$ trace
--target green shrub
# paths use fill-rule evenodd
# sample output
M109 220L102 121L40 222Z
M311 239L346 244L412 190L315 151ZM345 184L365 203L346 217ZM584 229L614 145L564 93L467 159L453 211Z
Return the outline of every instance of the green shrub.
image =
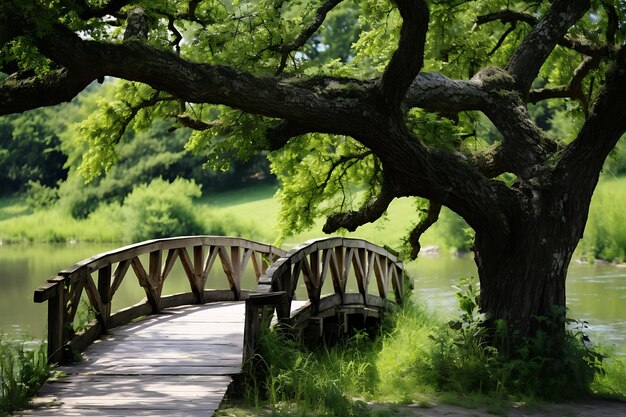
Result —
M41 384L46 380L50 373L50 367L47 363L47 349L44 343L21 340L15 340L5 335L0 335L0 411L9 412L26 407L30 399L34 395Z
M171 183L159 178L146 185L139 185L125 198L122 208L127 240L135 241L184 235L202 234L205 230L193 207L192 200L201 196L201 189L194 181L178 178Z
M26 201L29 206L34 209L39 208L47 208L53 206L58 200L58 189L43 185L37 181L29 181L26 196Z
M595 375L603 373L602 355L586 342L581 328L566 327L564 311L556 307L551 317L535 317L540 329L532 337L521 337L511 332L503 321L497 321L495 330L484 327L484 316L478 312L478 292L468 279L464 279L457 295L462 313L460 319L440 326L434 333L428 362L416 364L416 370L423 373L429 381L442 390L456 392L524 396L553 400L579 398L592 394L591 388Z

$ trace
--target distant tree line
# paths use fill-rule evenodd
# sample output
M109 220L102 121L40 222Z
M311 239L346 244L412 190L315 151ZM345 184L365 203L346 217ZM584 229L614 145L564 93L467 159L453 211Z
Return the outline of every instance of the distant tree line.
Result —
M146 184L159 177L171 182L177 178L193 179L195 183L202 186L203 193L226 191L260 183L271 183L277 181L270 171L268 159L263 153L255 153L246 160L239 160L234 155L228 164L214 170L206 164L206 157L184 149L192 130L160 120L150 121L147 128L137 129L127 125L117 150L117 163L109 168L105 175L95 175L90 181L78 171L88 146L81 136L85 118L102 108L102 99L96 99L96 95L103 94L113 99L115 81L108 81L103 85L96 84L70 103L2 117L0 123L0 196L9 196L18 193L27 193L34 206L45 206L58 203L66 206L74 217L86 217L102 202L121 202L137 185Z

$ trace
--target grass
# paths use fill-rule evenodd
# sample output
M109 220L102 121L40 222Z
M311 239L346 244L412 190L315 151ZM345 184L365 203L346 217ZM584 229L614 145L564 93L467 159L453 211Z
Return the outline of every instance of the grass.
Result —
M579 246L579 252L592 260L596 258L620 262L626 260L626 224L624 210L626 203L626 177L619 178L606 178L600 182L594 194L590 208L590 212L584 236Z
M106 206L100 208L86 219L75 219L61 209L56 207L34 212L29 208L24 198L15 197L8 199L0 199L0 241L68 242L73 240L93 242L124 242L124 225L119 225L114 215L115 209L108 210ZM277 242L280 234L277 218L279 203L274 197L276 188L272 186L262 186L205 196L194 203L194 208L207 225L207 230L213 230L216 223L227 235L238 235L248 238L273 243ZM406 231L416 219L416 212L412 199L398 199L390 206L386 217L374 223L365 225L355 232L344 236L361 238L397 249L401 248ZM324 219L320 219L312 229L288 238L285 243L286 247L325 235L321 231ZM423 246L441 244L443 237L436 227L425 235L421 242Z
M280 204L274 197L276 186L264 185L205 196L194 202L194 208L205 224L206 231L219 230L228 235L236 235L271 243L282 243L287 247L324 235L321 231L324 219L319 219L312 229L289 237L283 242L279 242L280 231L277 219ZM24 197L0 198L0 241L68 242L72 240L94 242L125 242L124 225L118 224L114 208L101 207L86 219L74 219L62 209L57 207L34 211L28 205ZM579 256L617 261L626 261L626 225L623 208L626 204L626 177L620 178L604 178L598 186L593 198L586 230L578 249ZM402 248L407 231L417 221L417 212L412 199L402 198L394 201L383 218L374 223L366 224L353 233L346 233L345 236L362 238L398 250ZM423 247L434 245L448 247L461 240L462 236L449 236L454 233L459 234L456 217L448 211L442 213L440 222L426 232L421 241Z
M279 203L274 197L277 188L269 185L250 189L238 190L213 196L206 197L201 200L198 209L206 216L213 218L232 218L251 229L256 238L269 242L276 242L280 235L277 217L279 210ZM393 202L389 208L385 217L374 223L366 224L353 233L344 233L345 237L359 237L383 245L398 249L402 246L404 238L411 224L416 221L417 212L411 199L403 198ZM321 231L325 219L319 219L311 230L297 234L286 239L285 246L289 246L325 235ZM442 236L438 229L434 228L425 235L422 241L423 246L441 244Z
M12 338L5 335L0 335L0 413L9 412L27 407L30 399L38 388L48 377L51 369L47 362L47 352L45 344L22 337L18 339Z
M466 322L462 328L453 331L445 321L415 305L406 305L393 315L387 317L377 338L373 339L360 332L337 346L307 349L285 340L276 332L270 332L263 338L260 351L262 372L248 382L244 403L228 402L217 415L226 416L267 415L276 416L370 416L396 415L396 411L405 405L430 407L434 404L448 404L470 409L482 408L495 415L504 415L513 407L533 411L560 397L544 397L542 391L529 391L536 385L512 380L510 376L522 372L528 382L541 376L549 386L550 377L560 383L560 375L541 375L533 362L524 363L478 349L482 343L475 335L475 323ZM616 356L606 356L602 372L597 372L590 391L583 395L574 387L570 394L564 393L568 400L608 399L626 401L626 372L624 359ZM566 357L554 359L565 363L576 363L580 353L566 350Z
M464 348L457 336L452 335L450 341L457 343L452 357L448 351L442 355L439 349L439 339L449 328L445 321L415 305L408 305L386 320L378 337L372 339L364 333L358 333L337 346L307 349L284 339L277 332L270 332L263 338L261 352L261 371L249 384L243 400L231 399L224 403L216 415L238 417L258 415L265 416L383 416L408 415L406 405L411 405L412 415L419 415L419 407L426 409L443 403L471 410L480 408L491 414L504 416L513 408L535 412L551 405L539 396L507 389L505 380L496 388L457 385L456 389L444 388L435 381L441 365L436 361L443 359L450 361L450 366L462 367L467 365L470 371L474 365L471 357L477 354ZM574 402L592 398L626 401L625 390L626 373L624 358L612 356L605 360L605 374L597 374L592 387L593 396L572 398ZM501 369L494 363L485 365L499 378ZM455 375L460 375L467 370L458 369Z

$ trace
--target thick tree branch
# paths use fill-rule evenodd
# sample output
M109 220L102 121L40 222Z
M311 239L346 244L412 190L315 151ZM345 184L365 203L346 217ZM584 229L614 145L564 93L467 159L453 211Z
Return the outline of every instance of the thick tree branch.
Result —
M427 6L424 0L395 0L403 21L398 46L380 80L380 91L387 101L386 105L394 107L400 104L406 93L423 66L424 50L429 19L429 14Z
M80 92L86 88L95 78L89 75L74 73L63 69L61 70L54 70L41 77L34 76L24 79L18 79L13 77L9 77L0 84L0 113L4 114L17 113L39 107L54 105L64 102L69 102Z
M559 41L564 37L570 27L584 15L590 6L589 0L556 0L544 18L534 26L530 33L522 42L506 66L506 70L515 77L518 90L525 94L529 91L532 83L537 76L541 67Z
M456 112L470 110L479 110L485 107L487 103L488 95L482 88L481 83L475 80L453 80L440 73L420 73L414 80L409 89L403 102L406 107L418 107L433 111L446 112Z
M509 94L502 93L513 88L514 80L505 71L494 68L485 68L469 81L456 81L436 73L422 73L415 79L403 104L409 107L419 107L431 111L456 112L470 110L479 110L484 112L502 133L504 139L502 145L491 149L482 155L477 156L481 172L488 178L508 171L520 176L531 175L535 166L556 150L556 144L545 135L533 122L525 107L525 103L513 93Z
M312 21L308 27L306 27L291 43L271 47L270 50L278 51L281 55L281 60L275 75L280 75L286 66L287 61L290 54L303 46L309 39L321 26L325 20L328 13L343 1L341 0L328 0L318 8Z
M252 113L291 120L313 131L350 135L362 125L359 117L355 117L354 110L359 99L369 87L358 80L336 79L311 86L309 80L279 80L273 77L258 77L230 67L196 63L188 61L170 52L160 50L138 41L128 41L121 44L114 44L83 40L70 31L59 27L39 42L40 50L52 60L80 75L79 79L93 80L106 75L149 84L157 90L166 91L175 97L186 101L228 105ZM0 113L4 114L25 109L12 107L9 97L14 90L5 83L0 88L7 99L0 104ZM336 117L343 117L343 130L337 131ZM41 106L42 99L33 101L32 107ZM33 91L29 95L35 96L41 92ZM77 89L71 89L75 95ZM70 96L65 92L63 97Z
M528 102L533 104L544 100L558 98L570 98L571 94L569 86L558 86L556 87L535 89L530 91L529 94Z
M332 233L341 228L351 231L355 231L358 227L368 223L373 222L380 218L386 210L391 202L395 197L389 188L384 183L380 193L373 201L368 202L358 211L350 211L341 213L337 213L330 215L322 229L324 233Z
M596 58L606 58L612 54L612 48L605 44L603 45L598 45L583 37L577 37L565 36L559 43L559 45L577 52L581 54Z
M580 37L572 37L566 34L562 39L558 40L559 45L588 56L597 57L604 57L610 54L610 48L606 45L597 45L587 39ZM514 24L517 22L523 22L532 27L536 26L539 22L537 18L531 14L507 9L478 17L476 23L480 25L499 20L504 24L509 23Z
M421 249L420 238L438 219L442 208L441 204L436 203L429 201L428 209L424 211L424 216L410 233L407 240L411 248L410 258L415 261Z

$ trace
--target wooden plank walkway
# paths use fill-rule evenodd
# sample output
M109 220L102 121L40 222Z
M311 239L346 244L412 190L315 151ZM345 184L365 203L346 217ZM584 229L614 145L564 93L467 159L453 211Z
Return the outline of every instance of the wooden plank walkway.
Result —
M68 376L48 382L42 387L34 401L38 408L24 411L23 416L211 416L218 407L234 375L241 371L245 306L243 302L229 303L225 302L174 308L115 329L102 340L95 343L84 352L83 360L72 366L63 366L58 368Z

